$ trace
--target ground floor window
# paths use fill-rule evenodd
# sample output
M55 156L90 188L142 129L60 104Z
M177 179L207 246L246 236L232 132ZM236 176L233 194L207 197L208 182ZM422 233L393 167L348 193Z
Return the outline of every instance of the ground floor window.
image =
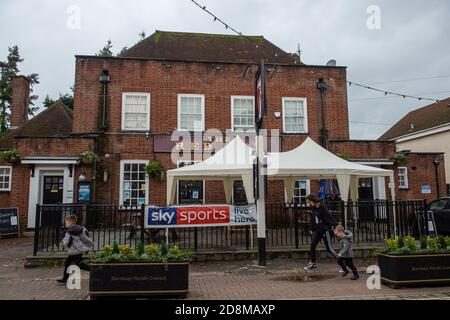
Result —
M234 181L233 188L233 200L234 204L240 205L244 205L248 204L248 203L244 186L242 180L237 180L239 181Z
M294 195L293 200L295 204L306 204L306 198L310 191L309 190L309 181L307 180L302 180L296 182L294 190Z
M198 180L180 180L178 183L178 204L203 204L203 193L204 181ZM197 163L200 161L178 161L178 167L180 168L186 166L192 165Z
M403 189L407 189L408 187L408 177L407 168L405 167L398 167L398 182L399 188Z
M122 164L122 170L121 183L122 185L121 204L126 207L143 205L146 201L146 191L147 187L145 170L144 170L146 163L145 161L128 161L130 162L124 161Z
M11 167L0 167L0 191L10 191L11 189Z

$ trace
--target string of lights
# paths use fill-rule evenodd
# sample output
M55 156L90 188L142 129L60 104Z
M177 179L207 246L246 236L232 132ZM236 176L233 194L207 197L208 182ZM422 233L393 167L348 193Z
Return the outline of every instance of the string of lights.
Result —
M402 97L405 98L409 98L416 99L420 101L422 100L429 101L434 101L437 103L441 100L434 98L429 98L399 93L394 92L380 89L365 85L349 81L347 81L348 85L350 86L352 85L379 92L384 93L385 96L389 95Z

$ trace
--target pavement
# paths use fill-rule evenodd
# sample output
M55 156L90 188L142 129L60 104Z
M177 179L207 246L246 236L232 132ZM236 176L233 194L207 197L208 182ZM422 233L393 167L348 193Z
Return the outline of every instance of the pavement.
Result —
M355 260L360 272L361 278L353 282L348 275L345 279L338 272L338 267L331 261L325 261L318 264L319 270L305 273L302 269L306 261L276 259L268 261L268 267L258 267L255 261L197 262L190 264L189 293L187 299L199 300L204 299L242 300L263 299L280 299L317 300L332 299L345 300L349 299L368 300L378 299L399 300L450 300L450 286L393 289L383 285L378 289L368 289L367 282L369 275L365 273L366 266L372 265L375 261L365 260ZM32 238L28 237L16 239L0 239L0 300L89 300L88 289L89 272L82 272L81 290L69 290L63 285L56 283L55 279L61 276L62 267L47 267L27 269L23 267L26 256L32 252Z

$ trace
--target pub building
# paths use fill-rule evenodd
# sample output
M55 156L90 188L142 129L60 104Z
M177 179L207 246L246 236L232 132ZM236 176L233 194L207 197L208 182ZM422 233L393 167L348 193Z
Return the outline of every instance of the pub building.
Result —
M22 76L14 77L10 128L5 136L0 139L0 150L18 149L21 158L0 162L0 204L2 208L18 207L22 230L32 230L35 226L36 204L76 203L88 201L98 203L116 204L126 207L144 204L166 205L166 177L163 172L162 181L147 177L144 167L150 160L161 164L164 171L193 164L201 160L197 154L208 147L208 141L190 144L192 159L173 162L170 153L180 145L171 139L173 131L200 134L209 129L234 132L254 130L255 74L262 59L265 63L267 114L264 124L266 130L279 129L280 151L287 151L295 148L309 137L333 153L343 155L351 161L395 171L396 199L432 199L436 197L436 177L432 163L435 156L443 162L443 154L407 152L408 163L400 166L394 163L395 143L387 141L350 140L346 67L331 62L326 65L308 65L301 62L298 55L284 51L263 37L157 31L117 57L106 57L79 55L75 57L74 107L72 111L59 101L30 120L26 119L29 100L29 81ZM218 181L180 181L177 186L176 202L180 204L225 203L223 184ZM359 199L389 199L388 182L382 177L359 180ZM297 181L294 202L300 202L310 193L318 193L320 185L318 181ZM282 203L286 200L282 181L269 181L267 203ZM241 204L247 202L242 181L234 181L233 203ZM445 189L444 166L439 170L441 190ZM98 155L96 161L89 161L84 156L87 152ZM335 197L338 192L331 182L328 189Z

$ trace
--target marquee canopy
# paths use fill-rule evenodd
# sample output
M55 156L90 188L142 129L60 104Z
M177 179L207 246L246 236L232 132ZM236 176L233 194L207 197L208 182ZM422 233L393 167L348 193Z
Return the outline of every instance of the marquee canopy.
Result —
M227 203L231 203L231 197L234 181L242 179L247 197L252 204L253 200L253 164L255 157L255 151L250 147L238 136L213 155L202 162L192 165L167 171L167 203L172 205L175 198L176 186L176 181L181 180L223 180Z
M271 153L267 154L268 176L270 180L283 180L289 202L294 194L295 183L299 180L318 179L337 179L342 200L347 201L351 192L352 199L357 200L358 184L358 178L375 177L389 177L392 200L395 196L394 189L393 171L359 164L342 159L323 148L308 137L301 145L290 151L279 153ZM204 161L194 165L167 171L167 204L172 204L175 198L176 187L175 180L223 180L226 198L230 204L234 180L242 180L246 193L249 202L253 203L253 164L256 152L238 136L213 155Z

